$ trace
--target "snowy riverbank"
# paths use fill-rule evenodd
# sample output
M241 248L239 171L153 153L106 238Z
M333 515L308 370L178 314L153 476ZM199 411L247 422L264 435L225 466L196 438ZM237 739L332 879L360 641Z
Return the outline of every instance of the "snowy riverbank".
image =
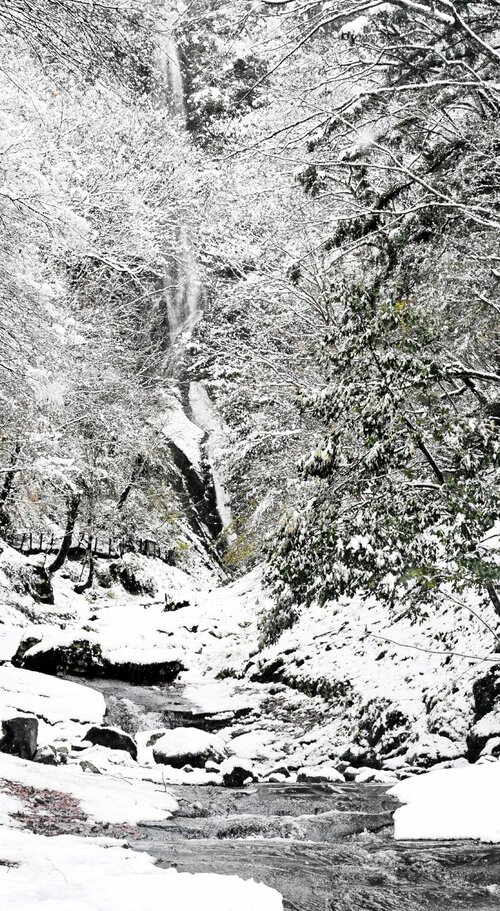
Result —
M352 626L347 626L347 607L306 616L273 647L259 651L258 615L266 603L258 571L224 588L197 585L187 574L145 558L129 557L123 561L136 592L130 593L119 578L96 586L86 597L74 594L69 578L56 580L53 604L38 604L23 586L30 563L5 547L0 562L4 606L0 631L0 719L4 726L3 748L14 753L25 735L25 758L0 752L0 875L5 909L34 907L36 897L74 909L78 894L82 911L108 911L110 894L120 898L120 909L147 907L168 889L173 908L204 908L280 909L282 900L276 890L234 877L180 874L155 867L151 858L122 849L142 842L145 825L163 827L180 812L177 789L232 788L260 781L259 787L319 787L334 795L344 782L385 785L403 806L395 811L395 839L476 839L500 843L499 814L500 762L495 761L495 686L482 691L483 720L474 719L474 682L487 670L456 654L446 665L440 649L419 650L433 640L440 622L442 644L454 633L455 647L466 655L472 650L472 630L466 640L460 612L446 631L441 617L417 628L401 620L396 631L375 605L370 607L371 626L387 639L405 638L404 648L391 645L381 654L375 637L359 637L356 626L363 622L361 605L352 605ZM300 826L279 815L264 824L252 816L243 824L213 822L214 831L268 832L305 837L347 822L327 809L301 817ZM483 757L473 766L467 760L466 732L484 738ZM390 816L366 813L373 830L389 826ZM203 818L203 808L189 801L180 814ZM154 669L172 669L173 682L163 682ZM489 648L484 627L473 647ZM438 715L449 723L436 733ZM6 735L21 737L12 748ZM358 730L354 736L354 714L358 712ZM460 671L464 686L456 690ZM426 764L438 769L425 774Z

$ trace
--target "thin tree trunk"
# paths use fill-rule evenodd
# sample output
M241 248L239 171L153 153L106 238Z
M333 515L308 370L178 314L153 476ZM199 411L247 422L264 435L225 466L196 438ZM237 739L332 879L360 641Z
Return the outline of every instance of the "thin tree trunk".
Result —
M72 538L80 503L80 494L73 494L70 498L68 505L67 521L64 536L59 551L51 565L47 568L49 573L53 573L61 569L67 557L72 542Z
M145 465L145 458L142 454L138 454L134 462L130 481L129 483L120 496L117 503L117 510L121 510L123 508L133 486L137 481Z
M5 527L8 523L8 517L5 510L5 505L12 489L16 473L16 467L21 449L21 444L17 441L10 460L10 468L6 473L0 494L0 527Z
M500 598L493 583L489 583L486 587L490 600L492 604L497 615L500 617Z
M91 587L93 581L94 569L94 557L92 553L93 537L90 533L85 561L85 563L88 563L88 572L87 579L82 583L75 585L74 589L75 593L81 594Z

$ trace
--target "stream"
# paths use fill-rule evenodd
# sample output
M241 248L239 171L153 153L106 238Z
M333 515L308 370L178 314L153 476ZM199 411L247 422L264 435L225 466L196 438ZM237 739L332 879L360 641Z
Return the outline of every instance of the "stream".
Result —
M286 911L489 911L500 908L500 847L468 842L394 842L391 816L397 804L381 784L284 784L259 783L236 789L213 786L167 785L179 804L178 815L162 823L140 825L142 838L131 847L149 852L163 868L174 866L181 872L202 872L232 875L264 882L282 893ZM135 686L117 681L91 680L88 684L104 693L108 708L106 722L126 728L132 734L155 727L194 726L216 731L219 725L218 715L202 711L183 695L183 685L156 687Z
M151 853L162 867L174 866L181 872L230 874L263 882L282 893L286 911L489 911L500 908L500 848L468 842L394 842L391 816L397 805L385 786L370 784L254 784L238 789L211 786L167 785L181 808L176 816L161 823L140 825L142 837L131 847ZM118 681L92 680L88 684L103 693L107 706L106 722L135 735L139 731L188 726L215 731L251 711L239 702L237 711L208 712L188 699L182 685L155 687L135 686ZM185 229L179 224L178 252L164 273L165 342L172 350L173 371L182 387L182 350L201 313L201 292L193 250ZM172 35L159 36L156 64L164 82L157 103L166 106L181 125L185 124L185 101L181 58ZM192 421L211 439L204 419L210 410L205 402L200 412L200 385L192 383L184 420ZM198 487L207 480L197 476L190 486L192 467L172 436L173 453L178 455L180 475L193 502L202 500ZM219 505L224 502L216 479L212 478L213 500L207 515L220 517L212 537L216 537L227 518ZM193 402L198 405L202 420L193 413Z

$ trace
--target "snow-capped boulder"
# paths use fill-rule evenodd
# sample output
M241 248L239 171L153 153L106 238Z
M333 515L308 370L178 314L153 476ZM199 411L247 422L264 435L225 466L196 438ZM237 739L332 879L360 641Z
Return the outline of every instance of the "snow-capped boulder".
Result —
M481 757L491 757L500 758L500 736L492 737L493 738L488 739L481 752Z
M38 734L38 720L35 716L22 715L11 718L2 720L1 727L0 748L0 752L7 753L20 758L31 760L35 755L37 750Z
M224 786L231 788L238 788L243 786L249 781L255 780L252 763L248 760L232 757L223 762L220 769Z
M89 729L85 735L85 740L95 745L102 746L114 750L120 750L128 752L133 759L137 761L137 746L133 738L128 734L118 728L103 726L94 726Z
M323 765L325 766L306 767L299 770L297 774L297 781L301 783L325 783L344 782L345 780L343 775L332 766Z
M487 714L474 724L469 733L467 739L468 750L470 759L475 760L483 751L489 740L500 736L500 708L497 709Z
M153 749L153 754L155 762L179 768L189 765L195 768L202 768L207 761L218 762L223 760L225 753L224 743L220 737L195 728L187 728L179 727L167 731L154 742Z
M154 650L138 649L132 645L119 648L112 648L100 642L98 637L92 634L85 638L75 638L73 634L61 634L56 637L50 636L27 649L22 641L18 650L12 661L15 666L51 675L64 675L68 674L85 677L89 679L98 678L116 679L138 684L148 685L173 682L181 671L185 669L178 655L174 650L158 648Z
M250 731L250 732L240 735L232 739L227 747L229 755L245 759L262 760L276 760L276 756L283 755L282 751L276 748L276 732L262 731Z
M5 547L2 553L1 568L3 573L6 577L13 592L31 597L35 602L43 604L54 604L54 594L50 575L45 568L32 563L23 556L9 547Z

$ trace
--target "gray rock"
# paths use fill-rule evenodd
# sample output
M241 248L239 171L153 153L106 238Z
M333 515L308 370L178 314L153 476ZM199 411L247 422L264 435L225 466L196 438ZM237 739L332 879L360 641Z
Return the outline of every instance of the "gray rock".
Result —
M229 767L224 768L224 763L221 770L223 778L223 786L230 788L239 788L244 786L249 781L256 781L256 776L245 760L240 763L232 761Z
M17 716L2 722L2 736L0 739L0 751L12 755L25 759L31 760L35 755L37 750L38 732L38 719L33 716Z
M42 764L55 766L60 764L61 760L55 747L48 745L44 745L37 750L34 756L34 761Z
M359 773L360 769L352 766L348 766L343 772L346 781L355 781L356 777Z
M137 761L137 745L131 736L118 728L102 726L93 726L87 732L84 739L93 745L97 745L109 748L115 750L120 750L128 752L133 759Z
M83 771L87 771L96 774L101 774L101 771L92 763L88 760L81 760L79 764Z

